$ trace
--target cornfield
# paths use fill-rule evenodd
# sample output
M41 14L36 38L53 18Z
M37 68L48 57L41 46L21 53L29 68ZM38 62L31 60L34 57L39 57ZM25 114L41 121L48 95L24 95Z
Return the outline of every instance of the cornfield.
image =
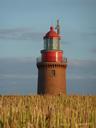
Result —
M0 96L0 128L96 128L96 96L66 96L62 95L54 96L47 96L49 95L40 96L36 95L38 96Z

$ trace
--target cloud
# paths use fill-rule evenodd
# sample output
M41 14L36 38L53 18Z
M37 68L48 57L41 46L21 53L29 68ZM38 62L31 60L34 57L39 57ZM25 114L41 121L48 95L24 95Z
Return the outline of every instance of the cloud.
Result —
M70 65L77 66L84 66L85 67L94 65L95 67L96 65L96 60L84 60L74 59L70 60L72 59L68 60L68 64Z
M65 45L63 46L68 45L72 43L66 40L61 40L60 44L61 42L61 45Z
M89 36L96 36L96 31L93 32L93 31L89 32L83 32L83 35L88 37Z
M86 79L90 79L91 80L96 79L96 60L69 60L68 63L68 68L67 69L68 73L68 77L66 78L71 79L78 79L76 80L80 79L82 80Z
M84 39L91 39L89 38L94 39L96 40L96 28L92 29L94 28L89 28L89 30L84 32L81 32L80 35L84 41ZM92 44L92 41L91 42ZM88 43L88 42L87 41L87 43Z
M96 75L85 76L83 73L83 75L77 74L79 75L74 74L76 75L73 74L72 76L68 76L68 78L66 79L71 80L78 80L76 81L81 80L96 80Z
M91 53L96 54L96 48L93 48L89 51L91 51Z
M32 64L36 63L36 58L34 57L17 57L11 58L13 57L9 58L11 57L7 58L0 58L0 64L3 64L1 65L6 64L6 66L10 64L10 65L15 64L19 64L17 63L22 64L34 63Z
M14 78L22 79L26 78L27 79L32 78L36 78L37 73L36 62L35 58L30 58L32 57L27 58L28 57L24 58L3 58L1 59L0 57L0 78L2 79L6 78L7 79L11 79L12 76L12 80Z
M44 34L37 32L33 32L33 30L29 28L16 28L12 29L0 29L0 39L4 39L17 40L42 40L42 35Z
M15 79L25 79L23 80L28 79L36 79L37 77L37 75L35 74L30 74L32 75L28 74L29 75L25 74L1 74L0 77L1 80L5 80L6 78L6 80L10 79L8 80L12 79L10 80Z

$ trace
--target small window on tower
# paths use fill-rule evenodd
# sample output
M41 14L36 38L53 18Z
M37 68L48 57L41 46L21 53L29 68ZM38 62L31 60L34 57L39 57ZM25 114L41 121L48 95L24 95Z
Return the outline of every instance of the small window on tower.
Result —
M56 75L55 70L51 70L51 75L54 76Z

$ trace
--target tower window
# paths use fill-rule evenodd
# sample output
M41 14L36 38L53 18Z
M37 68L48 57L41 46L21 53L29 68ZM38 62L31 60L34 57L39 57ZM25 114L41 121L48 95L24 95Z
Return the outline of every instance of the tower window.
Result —
M51 70L51 75L53 76L57 75L56 74L55 70Z

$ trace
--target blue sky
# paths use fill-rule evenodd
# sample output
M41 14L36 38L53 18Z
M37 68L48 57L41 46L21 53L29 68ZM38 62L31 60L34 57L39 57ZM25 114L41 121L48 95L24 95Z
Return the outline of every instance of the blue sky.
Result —
M30 91L32 87L32 92L36 92L37 69L35 65L36 63L36 57L40 56L40 51L43 47L43 37L46 32L49 31L50 25L56 26L56 20L59 19L61 27L61 37L62 35L61 44L61 49L64 50L64 54L68 59L67 78L68 92L71 93L92 93L96 94L96 0L40 0L42 1L34 0L7 0L9 1L4 0L0 0L0 64L0 93L15 93L13 92L22 93L26 93ZM22 70L20 70L21 64L22 62ZM34 84L34 87L30 85ZM34 71L33 68L31 68L34 67Z

